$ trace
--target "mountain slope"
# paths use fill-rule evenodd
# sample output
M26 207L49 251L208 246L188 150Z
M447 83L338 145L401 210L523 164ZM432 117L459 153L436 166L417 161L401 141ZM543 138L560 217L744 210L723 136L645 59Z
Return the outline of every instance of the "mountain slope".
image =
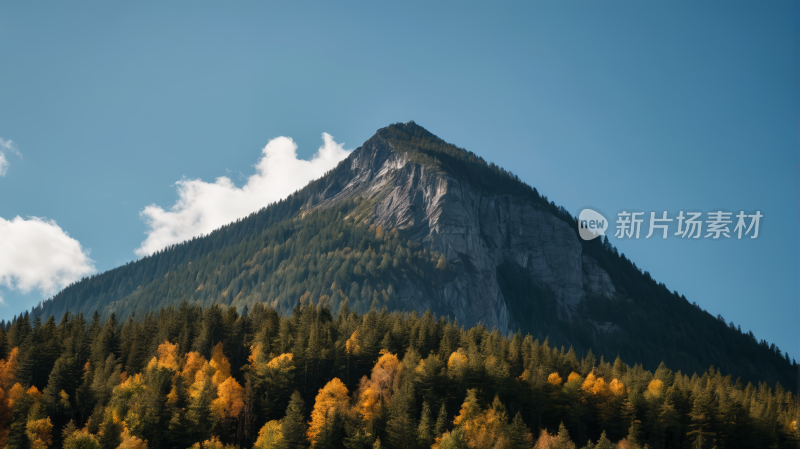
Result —
M519 329L557 345L573 346L583 354L589 349L610 359L619 354L653 369L662 361L685 371L703 371L711 364L734 376L793 385L795 367L776 350L703 311L653 279L610 246L599 241L584 242L577 237L575 218L508 172L442 140L412 122L382 128L335 169L288 198L210 234L72 285L32 311L35 316L61 315L68 311L126 317L187 301L206 305L220 303L240 308L264 301L286 316L297 304L311 302L337 310L345 300L361 313L372 307L436 312L470 326L479 323L511 333Z

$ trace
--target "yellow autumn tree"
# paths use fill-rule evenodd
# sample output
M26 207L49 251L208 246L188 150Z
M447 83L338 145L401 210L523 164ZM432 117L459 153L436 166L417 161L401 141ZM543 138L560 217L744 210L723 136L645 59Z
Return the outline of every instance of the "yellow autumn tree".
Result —
M268 369L275 370L286 371L292 368L293 357L293 353L285 353L271 359L267 365Z
M552 373L548 376L548 382L555 387L561 387L563 381L559 374L556 372Z
M308 437L312 444L316 443L317 438L331 413L337 412L345 414L348 412L349 392L346 386L338 378L334 378L321 389L315 399L314 407L311 416L312 420L307 432Z
M172 344L167 341L158 346L158 366L166 368L175 371L179 370L178 344Z
M593 372L592 372L587 375L581 386L581 390L588 395L597 396L604 396L609 393L608 387L602 377L599 378L595 376Z
M623 383L617 379L613 379L609 385L609 389L614 396L621 396L623 395L627 392Z
M359 355L361 352L361 347L359 341L358 328L346 342L346 350L348 354L355 355Z
M467 430L477 417L480 415L481 411L477 398L477 389L469 389L464 402L462 405L458 415L457 414L454 420L454 425L459 426Z
M251 354L248 359L250 363L250 370L260 376L270 376L285 377L289 376L294 368L293 361L293 353L285 353L270 359L268 355L264 354L261 344L258 344L251 347Z
M212 389L217 388L213 385L212 378L214 373L208 362L205 362L202 368L195 373L195 377L189 388L189 393L192 398L197 399L206 387L207 382Z
M399 373L402 367L397 356L388 352L384 352L380 357L373 368L370 379L372 383L387 402L391 394L395 379Z
M663 386L663 382L658 379L654 379L648 384L647 391L650 393L654 395L658 395L661 393Z
M509 443L505 440L508 426L506 409L496 396L491 406L483 411L478 402L476 389L470 389L460 410L454 421L457 430L461 431L464 440L470 448L507 448Z
M463 349L464 348L459 348L458 350L452 353L448 359L447 365L448 369L448 373L450 377L459 380L463 380L468 366L468 358Z
M0 386L4 391L8 391L12 388L16 378L16 373L18 365L19 350L17 346L10 351L7 359L0 360Z
M120 445L115 449L148 449L147 440L143 440L135 436L131 435L129 429L126 427L122 433L121 437L122 441Z
M232 445L224 445L220 441L217 436L213 436L208 440L204 441L201 443L199 442L192 445L189 449L233 449L236 447Z
M574 372L571 372L568 377L567 382L569 384L577 384L582 383L582 379L580 375Z
M96 436L90 433L86 427L84 429L75 431L70 435L65 438L63 446L66 449L80 448L83 449L101 449L101 446Z
M26 427L26 433L31 444L30 449L45 449L49 447L52 442L52 430L53 426L49 417L46 418L33 420L28 421Z
M236 418L240 415L244 408L244 390L233 377L229 377L217 386L217 399L214 400L211 405L212 412L220 419L227 418Z
M542 429L540 435L537 440L534 449L548 449L555 448L557 439L555 435L549 434L546 429Z
M35 401L39 401L42 395L42 394L35 386L31 386L25 393L29 398Z
M257 366L261 365L265 363L268 356L267 354L264 354L263 349L261 344L257 344L250 347L251 354L248 358L249 365L251 370L255 370Z
M20 383L15 383L8 392L7 397L7 401L10 408L13 408L14 403L25 395L25 390Z
M392 393L395 380L402 368L400 361L395 355L385 351L376 363L369 379L365 375L361 380L356 395L356 407L363 420L367 422L371 421L378 415L381 405L388 403Z
M611 388L612 385L619 386L619 382L615 380L616 384L607 384L602 377L596 377L592 371L586 378L581 386L585 398L596 407L598 414L598 418L603 426L609 424L619 406L618 400Z
M183 369L181 373L188 385L194 383L196 374L206 363L205 357L198 353L193 351L186 354L186 358Z
M282 424L280 421L272 420L264 425L259 431L259 435L254 445L254 449L278 449L283 448L283 437Z
M230 370L231 366L227 358L223 352L223 347L222 343L218 343L213 349L211 359L209 365L214 371L212 381L215 387L219 385L231 376Z
M359 387L356 394L357 398L357 403L356 407L358 412L364 421L369 422L373 420L377 415L381 405L381 395L368 379L365 375L361 380Z

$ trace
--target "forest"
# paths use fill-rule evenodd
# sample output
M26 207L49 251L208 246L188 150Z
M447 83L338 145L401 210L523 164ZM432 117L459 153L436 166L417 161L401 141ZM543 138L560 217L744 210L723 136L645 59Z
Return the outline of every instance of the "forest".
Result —
M25 314L0 329L0 448L46 448L340 448L684 448L799 447L797 396L777 384L744 382L712 367L701 373L674 372L662 362L652 373L633 361L598 359L590 349L582 354L518 332L508 337L479 325L469 328L431 313L377 311L373 306L364 315L351 310L346 298L334 315L324 298L308 295L287 317L262 302L244 308L182 304L117 321L115 313L103 320L97 312L87 321L80 313L42 319Z

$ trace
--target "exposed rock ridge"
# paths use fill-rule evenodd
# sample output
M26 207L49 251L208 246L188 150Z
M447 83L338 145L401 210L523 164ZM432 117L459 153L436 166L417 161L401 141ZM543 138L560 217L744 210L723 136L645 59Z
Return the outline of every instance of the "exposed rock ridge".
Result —
M458 269L457 280L430 290L406 283L399 289L398 296L408 307L418 310L430 309L448 313L467 325L482 323L490 327L496 326L505 333L513 332L511 316L497 280L497 267L505 261L513 261L534 279L548 286L555 293L562 317L569 318L582 300L594 297L613 298L615 290L608 274L590 257L582 254L582 247L574 230L566 223L548 212L539 210L529 201L515 196L492 194L461 181L441 167L417 163L405 152L396 150L391 140L382 138L380 131L345 161L346 167L328 180L325 186L306 205L307 210L326 207L341 201L356 199L366 206L351 214L358 220L390 229L396 227L408 232L431 249L443 253Z

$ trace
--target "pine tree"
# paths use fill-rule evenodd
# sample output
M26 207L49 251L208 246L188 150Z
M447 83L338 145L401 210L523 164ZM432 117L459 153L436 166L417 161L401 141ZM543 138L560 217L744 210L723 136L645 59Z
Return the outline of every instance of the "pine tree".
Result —
M119 420L114 418L113 414L108 413L100 426L100 430L98 436L98 441L103 449L116 449L122 442L122 438L123 424Z
M428 448L432 445L435 438L434 431L434 424L429 404L427 400L424 400L422 408L422 412L420 422L417 431L417 445L421 448Z
M204 441L210 437L213 422L212 418L211 405L214 399L215 394L211 378L205 378L200 389L192 400L188 412L188 418L191 423L191 432L193 441Z
M595 449L612 449L614 448L614 444L608 439L605 431L603 431L600 438L595 446Z
M560 424L558 433L553 446L552 445L553 449L576 449L576 445L574 443L571 439L567 430L562 420Z
M438 413L436 422L434 430L434 436L439 437L444 434L447 429L448 420L448 416L445 402L443 403Z
M308 447L308 442L306 438L307 425L305 419L305 404L299 392L295 390L291 397L289 404L287 408L285 417L282 422L283 436L287 449L298 449Z
M635 447L641 447L643 443L643 438L642 433L640 428L642 424L637 420L631 421L631 425L628 431L627 440Z
M438 447L440 449L469 449L469 445L464 438L464 433L462 429L455 429L451 432L448 432L443 435L440 443Z
M388 438L389 448L407 449L415 447L417 426L414 417L414 391L412 383L407 380L403 384L392 396L389 408L389 419L386 430Z
M512 448L528 448L532 439L528 429L523 420L521 413L517 412L509 428L508 435L508 440Z

